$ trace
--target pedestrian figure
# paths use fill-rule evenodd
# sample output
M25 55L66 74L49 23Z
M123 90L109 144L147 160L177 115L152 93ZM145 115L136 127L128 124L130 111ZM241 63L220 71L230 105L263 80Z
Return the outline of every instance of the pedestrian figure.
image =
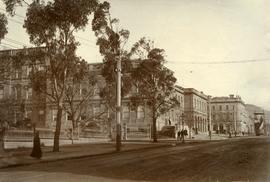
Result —
M181 135L181 132L179 130L177 133L177 140L181 140L181 137L180 139Z
M184 139L185 131L182 129L180 133L181 136L180 141L182 141L182 143L184 143Z
M231 138L231 132L229 130L229 138Z
M36 132L35 133L33 147L32 154L31 152L31 157L33 157L39 159L42 157L42 153L40 143L39 133L38 131Z

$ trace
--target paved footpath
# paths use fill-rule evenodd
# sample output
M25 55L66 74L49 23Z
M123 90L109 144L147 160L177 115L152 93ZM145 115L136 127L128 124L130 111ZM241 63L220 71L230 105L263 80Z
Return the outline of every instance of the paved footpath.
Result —
M103 155L79 158L70 160L63 160L52 162L41 163L11 168L0 169L0 182L46 182L50 181L63 182L85 182L106 181L111 182L126 181L130 182L139 181L144 181L177 182L181 181L200 182L225 182L238 181L246 182L250 181L259 182L270 182L270 168L269 164L270 158L270 138L266 137L237 137L230 140L214 141L210 142L206 141L195 142L175 145L163 147L157 147L145 149L138 149L127 152L113 153ZM135 144L125 144L123 149L128 146L135 146ZM161 143L166 141L159 141Z
M30 157L31 149L29 148L22 148L18 149L8 150L3 153L0 153L0 168L12 167L19 166L28 165L38 163L43 163L61 160L79 158L93 156L103 155L112 153L116 153L115 144L115 143L111 142L107 143L100 143L82 144L66 145L60 147L60 152L52 152L52 147L42 147L43 155L41 159L37 159ZM121 152L131 151L136 150L143 150L149 148L154 148L171 146L176 144L176 141L171 139L160 139L158 143L154 143L149 141L141 141L137 140L123 142ZM210 140L200 139L198 136L196 139L188 140L187 138L186 143L208 142ZM215 139L220 140L225 139L220 137Z
M12 167L32 164L36 163L49 162L53 161L69 159L78 158L108 154L112 153L116 153L115 144L110 142L111 143L81 144L76 144L72 145L60 146L60 152L52 152L52 147L46 147L42 148L43 154L42 159L37 159L30 157L31 149L29 148L22 148L14 150L8 150L3 153L0 153L0 168ZM161 147L165 147L171 145L176 142L173 141L153 143L151 142L138 142L135 141L131 142L123 142L122 145L121 152L131 151L136 150L141 150L149 148Z

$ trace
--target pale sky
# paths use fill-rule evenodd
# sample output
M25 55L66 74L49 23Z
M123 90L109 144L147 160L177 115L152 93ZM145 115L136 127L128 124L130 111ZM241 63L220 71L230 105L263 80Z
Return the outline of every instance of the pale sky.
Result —
M185 87L192 87L208 95L217 96L227 96L230 94L236 94L241 96L245 103L255 104L264 108L270 110L270 4L268 0L110 0L112 16L120 19L120 26L130 31L130 38L128 43L128 47L130 46L142 37L147 37L155 41L155 46L161 48L165 49L168 62L167 67L174 71L179 85ZM20 23L24 20L21 16L25 16L25 12L24 8L19 8L17 14L19 15L9 19L9 33L6 40L2 41L3 45L9 46L21 47L18 42L29 45L28 37ZM97 46L95 46L95 38L90 25L89 25L84 32L78 32L78 38L82 45L78 48L78 54L84 58L89 62L102 62ZM265 60L267 61L243 63L223 64L203 64L211 62L221 62L244 61L247 60ZM4 7L0 2L1 13Z

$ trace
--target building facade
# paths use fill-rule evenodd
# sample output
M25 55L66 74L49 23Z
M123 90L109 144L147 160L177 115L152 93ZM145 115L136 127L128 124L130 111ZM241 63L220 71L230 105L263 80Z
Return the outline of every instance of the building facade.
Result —
M187 124L189 129L190 137L192 134L205 133L208 131L207 107L208 103L208 97L202 92L200 92L193 88L185 88L184 91L184 120Z
M1 121L8 121L9 126L19 127L28 127L24 125L29 125L34 122L37 127L44 127L45 125L46 111L45 107L46 99L43 95L39 95L34 92L32 88L31 82L29 78L31 71L31 66L27 62L22 65L13 61L15 60L9 59L13 56L22 51L20 50L6 50L4 51L0 51L0 55L1 63L0 67L1 71L0 80L0 103Z
M1 61L7 63L11 61L8 65L9 68L5 72L9 74L1 74L0 83L0 95L1 117L5 120L17 126L19 122L24 123L27 119L31 125L34 123L37 128L50 130L54 131L56 125L57 111L56 105L45 96L35 93L32 87L29 75L31 74L31 66L27 62L27 60L24 60L24 64L15 68L13 66L12 57L19 53L24 53L30 49L22 50L10 50L0 51ZM93 131L113 135L115 132L115 111L111 108L107 107L105 101L100 96L100 92L106 85L105 79L102 75L103 63L94 63L92 64L88 64L88 71L94 74L97 82L94 86L88 85L87 82L78 85L79 89L78 94L75 99L75 104L80 102L81 99L84 92L90 89L93 89L93 94L80 113L80 123L84 123L83 130L86 131ZM152 121L151 111L146 104L133 108L131 104L130 97L136 90L136 88L132 88L130 93L122 97L122 106L121 110L123 139L133 135L141 135L144 137L151 137ZM165 125L174 125L178 127L180 126L181 115L183 114L184 108L184 92L182 87L176 86L173 95L176 96L180 104L176 108L165 114L158 123L157 121L158 129ZM68 112L64 111L62 115L62 130L65 131L72 128L72 121ZM4 65L0 65L0 69L4 69ZM43 69L43 65L39 65L39 69ZM138 63L134 62L133 67L135 67ZM101 123L97 126L92 123ZM91 121L85 121L91 117Z
M247 110L246 112L245 104L241 98L240 96L229 95L229 97L213 97L211 100L211 114L213 131L216 133L223 133L225 134L230 132L233 133L238 133L243 132L248 133L250 130L250 121L249 116Z

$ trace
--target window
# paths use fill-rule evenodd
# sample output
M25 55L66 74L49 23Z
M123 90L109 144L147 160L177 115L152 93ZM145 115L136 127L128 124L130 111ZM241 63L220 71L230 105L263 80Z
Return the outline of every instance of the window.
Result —
M93 110L93 115L96 116L99 114L100 114L100 105L94 105Z
M32 88L27 88L26 95L26 99L31 99L32 97Z
M53 122L56 122L57 120L57 110L52 110L52 118Z
M70 121L72 121L72 116L68 114L67 116L67 120Z
M123 119L128 119L129 117L129 106L128 105L124 105L123 108L123 117L122 115Z
M86 115L84 114L82 114L80 118L82 120L86 120Z
M0 99L3 99L4 97L4 88L2 87L0 87Z
M215 110L215 106L212 106L212 110Z
M32 70L33 69L29 66L27 66L26 71L27 78L29 76Z
M143 106L138 106L137 111L137 118L139 119L144 118L144 110Z
M222 110L222 105L221 106L220 104L219 109Z
M213 113L212 118L215 122L216 118L216 115L214 114Z
M234 110L234 106L232 106L232 110Z
M18 98L17 88L15 87L13 87L12 90L14 99L17 100Z
M94 94L95 96L99 96L100 92L100 88L97 86L95 86L94 89Z
M81 90L80 88L80 95L86 96L88 91L87 90L86 88L82 88Z
M19 77L19 70L16 69L15 72L15 78L18 79Z
M226 106L226 110L229 110L229 106L227 104Z

